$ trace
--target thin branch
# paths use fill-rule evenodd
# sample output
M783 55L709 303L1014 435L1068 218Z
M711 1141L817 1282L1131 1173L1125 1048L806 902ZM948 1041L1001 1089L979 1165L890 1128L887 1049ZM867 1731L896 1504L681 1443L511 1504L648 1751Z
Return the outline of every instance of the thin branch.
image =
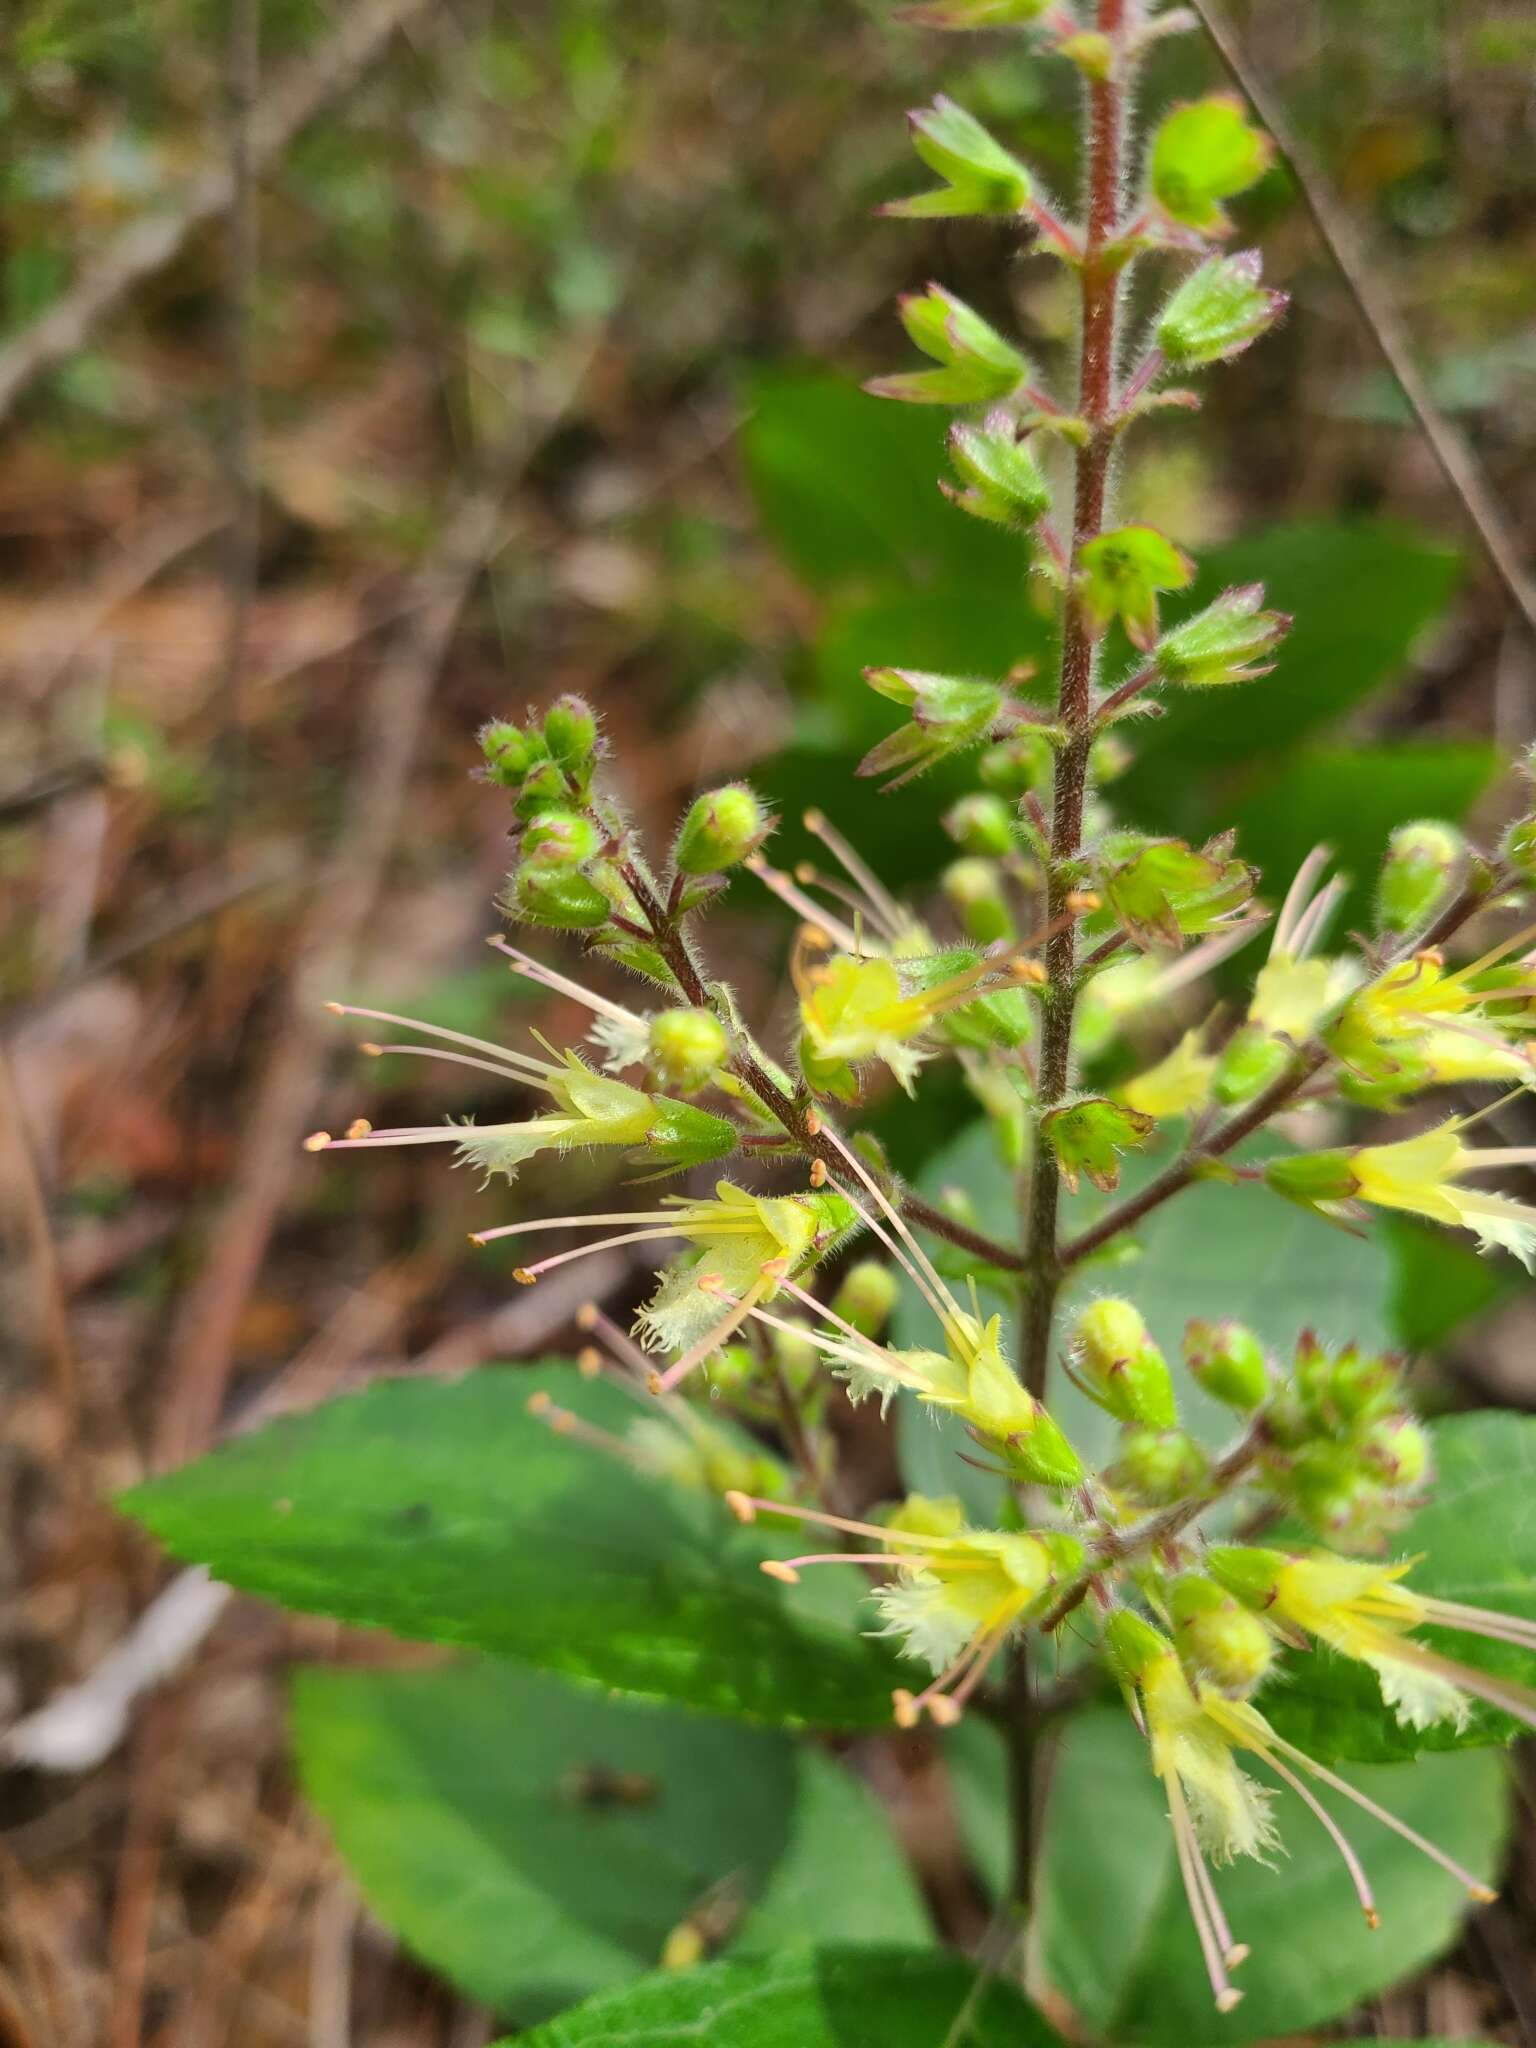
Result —
M31 325L0 350L0 424L8 419L21 397L38 380L85 347L99 324L144 280L171 265L195 231L232 208L237 194L233 167L226 159L197 174L165 211L132 222L88 263L75 282ZM250 128L250 171L260 178L315 115L350 86L383 49L394 30L425 10L427 0L363 0L346 11L339 27L313 54L295 64L255 109Z
M1536 584L1524 566L1519 544L1490 489L1470 446L1436 401L1415 360L1405 328L1386 292L1378 286L1361 242L1349 220L1333 202L1320 171L1291 128L1283 109L1245 60L1231 32L1209 0L1189 1L1235 84L1248 99L1294 179L1317 232L1385 364L1406 400L1448 486L1459 500L1497 578L1531 634L1536 640Z

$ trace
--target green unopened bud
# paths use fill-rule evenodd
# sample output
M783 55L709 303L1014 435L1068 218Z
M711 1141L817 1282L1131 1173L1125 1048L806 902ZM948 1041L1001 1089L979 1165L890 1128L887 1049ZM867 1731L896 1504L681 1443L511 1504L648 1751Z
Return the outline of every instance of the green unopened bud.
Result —
M1177 1412L1171 1377L1162 1354L1152 1341L1138 1309L1124 1299L1102 1298L1087 1305L1076 1317L1073 1332L1073 1361L1078 1378L1090 1397L1116 1418L1160 1431L1173 1427Z
M1330 1422L1357 1425L1386 1416L1401 1404L1400 1378L1395 1361L1377 1354L1361 1353L1356 1346L1349 1346L1334 1360L1316 1370L1317 1405ZM1298 1375L1306 1371L1298 1351Z
M1252 1101L1283 1072L1294 1055L1291 1048L1258 1023L1248 1022L1239 1027L1218 1055L1212 1086L1216 1097L1224 1106L1233 1107Z
M1190 274L1171 296L1156 324L1156 344L1173 370L1188 370L1235 357L1263 334L1285 308L1287 295L1261 287L1262 259L1257 250L1228 257L1213 257Z
M718 1350L705 1362L704 1377L711 1390L723 1394L741 1393L757 1375L758 1361L750 1348L744 1345L725 1345Z
M1000 870L989 860L971 857L953 863L945 869L942 878L943 892L967 937L977 944L986 945L1015 936L1016 928L1003 886Z
M1193 1670L1223 1693L1236 1698L1247 1697L1268 1673L1275 1655L1275 1639L1255 1614L1208 1577L1185 1576L1174 1583L1167 1603L1175 1626L1175 1643Z
M1421 821L1398 827L1391 836L1378 887L1377 912L1380 929L1400 936L1423 928L1447 900L1466 853L1465 839L1453 826L1436 821Z
M1083 31L1064 39L1055 46L1055 54L1074 64L1084 77L1095 83L1105 82L1110 76L1114 65L1115 45L1110 36L1094 31Z
M1027 169L963 108L941 94L931 106L908 115L914 149L923 162L945 181L941 188L887 204L880 209L885 215L902 218L950 218L981 215L1017 215L1030 199L1031 183Z
M1231 1545L1216 1545L1208 1549L1203 1560L1205 1570L1223 1588L1244 1605L1262 1613L1275 1603L1282 1572L1289 1561L1283 1552L1265 1548Z
M757 795L744 784L730 784L697 798L679 830L674 851L675 864L685 875L698 876L725 871L743 861L767 838L774 822Z
M1170 1506L1202 1493L1210 1478L1210 1457L1201 1444L1185 1431L1134 1428L1123 1431L1115 1459L1102 1475L1108 1487L1134 1504L1148 1510Z
M536 857L543 864L579 865L593 858L603 845L603 835L596 823L587 813L568 808L551 808L538 811L528 820L522 835L521 845L525 856Z
M945 815L943 822L946 832L967 854L1001 859L1014 851L1013 811L1000 796L987 792L975 792L958 800Z
M1054 750L1045 735L1023 730L987 748L980 757L978 764L979 779L986 789L1008 800L1017 801L1029 792L1043 790L1050 781L1054 768Z
M1019 531L1028 531L1051 509L1051 491L1031 452L1019 439L1010 414L991 414L983 427L962 423L951 429L948 452L965 487L958 489L941 480L940 489L961 508L978 518Z
M590 706L580 696L566 695L557 700L545 716L543 731L545 744L552 759L562 768L579 773L591 762L597 743L597 720Z
M777 1369L783 1376L793 1393L802 1396L815 1380L820 1364L820 1357L808 1328L773 1326L770 1336L770 1354Z
M1274 664L1267 659L1288 631L1292 622L1288 615L1263 608L1264 589L1261 583L1227 589L1209 606L1162 636L1153 654L1160 673L1172 684L1190 688L1218 687L1257 678L1269 672Z
M1170 1654L1172 1646L1161 1633L1141 1616L1129 1609L1116 1609L1103 1625L1105 1647L1117 1676L1127 1685L1137 1685L1149 1668L1161 1658Z
M515 873L506 905L512 915L526 923L564 930L595 928L609 921L610 902L592 879L577 868L535 859L528 861Z
M1410 1415L1390 1416L1370 1426L1361 1447L1361 1454L1365 1461L1379 1472L1384 1483L1396 1491L1413 1491L1428 1478L1431 1462L1430 1440L1422 1425Z
M1267 1162L1264 1168L1265 1183L1276 1192L1304 1205L1348 1200L1360 1186L1347 1149L1333 1150L1284 1156Z
M687 1096L711 1081L727 1057L730 1042L723 1026L709 1011L693 1008L676 1008L660 1013L651 1020L648 1037L648 1065L658 1084Z
M570 778L564 770L546 757L534 762L518 784L514 804L515 815L525 824L544 811L568 808L573 791Z
M890 1267L873 1260L859 1260L847 1270L833 1299L832 1311L867 1337L876 1337L881 1333L894 1310L900 1291L896 1277Z
M1201 1387L1216 1399L1243 1412L1251 1412L1266 1400L1272 1387L1263 1348L1252 1331L1237 1321L1227 1319L1215 1322L1191 1320L1186 1327L1183 1343L1185 1363Z
M524 731L509 721L496 720L488 723L481 730L478 737L487 772L493 781L504 787L513 788L520 786L528 771L547 754L544 744L539 735Z

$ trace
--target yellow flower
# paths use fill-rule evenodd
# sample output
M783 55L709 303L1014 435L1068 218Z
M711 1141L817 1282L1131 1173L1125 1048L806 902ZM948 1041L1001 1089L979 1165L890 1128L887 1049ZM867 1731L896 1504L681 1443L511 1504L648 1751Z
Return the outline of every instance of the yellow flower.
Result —
M1211 1083L1217 1064L1216 1057L1203 1051L1203 1028L1188 1030L1175 1048L1163 1060L1119 1089L1119 1098L1132 1109L1158 1119L1185 1114L1203 1107L1209 1098Z

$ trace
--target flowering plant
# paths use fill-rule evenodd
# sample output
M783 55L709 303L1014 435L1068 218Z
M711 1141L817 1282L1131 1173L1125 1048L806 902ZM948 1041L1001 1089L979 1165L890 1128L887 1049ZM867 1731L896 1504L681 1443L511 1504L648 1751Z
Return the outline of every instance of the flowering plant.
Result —
M938 283L902 302L902 325L928 365L873 379L877 397L957 410L942 487L955 512L1008 531L1060 618L1056 684L879 666L867 680L902 719L861 763L903 805L920 805L925 770L971 755L978 785L945 813L957 853L937 900L902 901L820 811L803 820L836 872L773 865L771 810L744 782L701 794L657 860L610 788L598 718L578 697L482 732L484 775L509 801L516 855L501 906L510 922L580 949L581 976L499 936L493 943L520 977L588 1012L585 1042L536 1054L420 1021L333 1006L407 1032L374 1056L437 1056L537 1099L532 1115L312 1137L316 1152L447 1143L488 1182L511 1183L536 1153L615 1149L645 1182L707 1166L711 1183L608 1211L490 1221L474 1241L526 1240L522 1286L600 1249L655 1245L660 1262L629 1332L591 1303L579 1367L532 1392L527 1414L560 1444L559 1486L522 1530L509 1584L417 1593L403 1552L359 1591L340 1552L306 1542L302 1507L335 1478L322 1463L284 1487L284 1524L255 1526L176 1479L144 1491L137 1510L181 1550L291 1602L488 1648L623 1690L791 1724L952 1728L971 1707L1003 1729L1012 1777L1013 1897L1036 1898L1045 1737L1083 1700L1118 1700L1160 1804L1215 2015L1233 2014L1258 1929L1229 1922L1219 1872L1243 1858L1274 1865L1304 1826L1321 1831L1370 1929L1383 1919L1371 1859L1339 1818L1347 1801L1479 1901L1492 1896L1485 1856L1469 1864L1334 1764L1502 1739L1536 1721L1536 1590L1525 1549L1488 1527L1489 1570L1459 1599L1404 1529L1445 1480L1402 1359L1349 1328L1312 1332L1302 1273L1284 1346L1220 1312L1189 1320L1177 1370L1151 1329L1136 1241L1167 1203L1214 1186L1258 1234L1292 1211L1359 1233L1377 1210L1408 1212L1533 1266L1536 1210L1481 1180L1536 1161L1536 1150L1478 1142L1479 1120L1533 1078L1531 970L1516 908L1531 875L1529 822L1489 852L1437 820L1401 827L1385 852L1373 931L1337 931L1343 886L1320 849L1276 892L1227 833L1197 845L1117 820L1100 773L1173 692L1262 690L1291 623L1250 583L1164 621L1196 564L1154 525L1116 518L1114 474L1127 438L1199 399L1186 380L1243 354L1285 311L1253 251L1230 253L1230 203L1265 175L1272 149L1235 100L1220 94L1133 119L1148 48L1196 25L1185 9L1098 0L1090 21L1049 0L932 0L920 17L945 30L1009 25L1083 78L1085 204L1073 219L1004 143L947 97L911 117L915 148L940 184L884 210L902 219L983 215L1011 222L1072 282L1081 318L1077 389L1050 391L1021 346ZM909 1186L859 1119L888 1083L910 1095L938 1062L961 1073L1019 1198L1017 1219ZM795 914L793 1027L771 1046L706 963L700 926L727 886L766 889ZM952 1490L881 1505L843 1453L858 1408L938 1422ZM685 1563L634 1528L586 1555L580 1502L607 1484L705 1504ZM865 1619L830 1622L794 1588L845 1566L865 1579ZM1268 929L1270 945L1241 1006L1189 1000ZM701 1907L661 1960L691 1963L731 1931ZM581 1575L626 1573L623 1630ZM600 991L607 964L644 986L633 1008ZM1129 1057L1129 1020L1162 1028L1154 1058ZM1067 1227L1082 1182L1108 1201ZM1446 1107L1444 1088L1491 1090L1481 1106ZM1132 319L1132 281L1147 272L1151 315ZM989 1517L974 1510L976 1466L993 1479ZM1250 1143L1291 1113L1289 1145Z

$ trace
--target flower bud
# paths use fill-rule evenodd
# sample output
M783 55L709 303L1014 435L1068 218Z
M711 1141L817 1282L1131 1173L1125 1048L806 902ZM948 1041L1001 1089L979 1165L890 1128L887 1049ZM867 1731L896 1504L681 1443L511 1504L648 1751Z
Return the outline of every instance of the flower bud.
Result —
M658 1085L688 1096L707 1084L725 1061L729 1050L728 1035L719 1020L704 1009L676 1007L656 1015L650 1022L647 1053L649 1068Z
M1211 605L1163 635L1156 646L1154 659L1160 672L1171 683L1186 688L1211 688L1254 679L1268 673L1274 664L1267 659L1290 628L1290 616L1263 608L1264 586L1254 584L1225 590Z
M1122 1433L1116 1457L1103 1475L1106 1484L1134 1504L1147 1509L1167 1507L1195 1496L1204 1489L1210 1477L1210 1459L1204 1448L1185 1431L1130 1428Z
M1044 734L1022 730L987 748L979 758L978 775L985 789L1015 802L1029 792L1043 790L1051 779L1054 767L1054 750Z
M1023 532L1034 526L1051 508L1051 490L1028 448L1018 440L1012 418L1007 413L989 416L985 427L957 423L949 435L949 451L953 465L963 481L963 490L941 481L940 488L950 500L975 517Z
M1014 851L1013 813L1002 798L989 792L975 792L958 800L945 815L943 822L946 832L967 854L1001 859Z
M1168 300L1156 324L1156 343L1171 368L1180 371L1202 367L1237 356L1266 331L1286 306L1286 295L1264 289L1259 282L1263 264L1259 251L1248 251L1229 257L1212 257L1187 277Z
M1168 1608L1175 1625L1175 1643L1193 1669L1223 1693L1236 1698L1246 1697L1266 1677L1275 1656L1275 1640L1261 1621L1210 1578L1191 1575L1176 1580L1169 1594Z
M1344 1201L1354 1195L1359 1185L1348 1150L1334 1149L1320 1152L1281 1156L1266 1163L1264 1169L1265 1182L1274 1191L1306 1206L1318 1203Z
M978 945L987 945L1016 936L1016 927L1002 884L1001 873L994 863L986 859L971 857L950 864L943 872L942 885L945 896L968 938Z
M1055 53L1073 64L1087 80L1098 83L1104 82L1111 76L1115 58L1115 45L1110 36L1094 31L1083 31L1063 39L1056 47Z
M770 1355L778 1371L782 1373L792 1392L802 1395L815 1379L820 1363L820 1357L809 1331L797 1325L794 1330L776 1325L770 1332Z
M1393 1360L1376 1354L1363 1354L1352 1344L1329 1364L1318 1368L1315 1382L1319 1408L1331 1422L1358 1424L1387 1415L1398 1406L1401 1397L1398 1374ZM1303 1360L1298 1350L1298 1370Z
M526 857L535 857L545 865L579 865L593 858L602 846L603 836L595 821L586 813L566 807L542 809L528 819L522 833L521 848Z
M1429 819L1401 826L1392 833L1378 886L1377 908L1378 924L1383 931L1401 936L1424 927L1447 899L1466 852L1465 840L1453 826Z
M683 822L674 847L675 864L685 875L698 876L728 870L748 857L767 837L773 826L772 818L756 795L745 784L729 784L697 798Z
M1185 1364L1202 1388L1214 1398L1243 1412L1250 1412L1264 1403L1272 1387L1263 1349L1253 1332L1238 1322L1228 1319L1215 1322L1191 1320L1186 1327L1183 1345Z
M543 811L569 807L572 790L570 780L564 771L545 756L535 761L517 784L514 805L515 814L524 824Z
M859 1260L847 1270L832 1301L833 1312L869 1338L879 1336L893 1312L900 1291L896 1277L888 1266L873 1260Z
M565 770L579 772L588 766L595 752L597 741L597 720L589 705L578 695L566 695L557 700L545 716L543 731L545 745L552 759Z
M1502 852L1505 862L1527 882L1536 881L1536 815L1517 820L1508 828L1503 841Z
M1208 1548L1203 1560L1205 1570L1225 1590L1244 1605L1261 1613L1274 1605L1280 1584L1280 1578L1289 1561L1283 1552L1265 1548L1231 1545L1216 1545Z
M1031 182L1027 169L963 108L941 94L930 107L908 115L914 149L922 161L945 181L942 188L890 203L879 210L887 216L903 218L950 218L979 215L1016 216L1030 199Z
M1103 1627L1105 1646L1117 1676L1127 1685L1136 1686L1154 1663L1170 1653L1171 1646L1158 1630L1137 1613L1121 1608L1111 1613Z
M608 922L610 903L596 883L578 868L535 858L523 864L515 873L505 904L511 915L527 923L559 930L592 929Z
M545 758L546 751L542 739L534 733L524 731L510 721L494 720L482 727L478 737L487 772L491 780L504 787L517 788L534 764Z
M1365 1434L1361 1447L1362 1458L1380 1473L1383 1483L1395 1490L1406 1492L1415 1490L1428 1478L1431 1464L1430 1442L1426 1430L1410 1415L1394 1415L1372 1424Z
M935 282L924 293L907 295L899 301L900 317L912 342L941 368L869 379L864 388L874 395L911 402L962 405L1007 399L1032 375L1029 361L971 308Z
M1076 1317L1073 1334L1073 1363L1080 1382L1092 1399L1119 1420L1140 1424L1153 1431L1170 1429L1176 1420L1176 1406L1170 1373L1138 1310L1127 1300L1103 1297L1087 1305Z

